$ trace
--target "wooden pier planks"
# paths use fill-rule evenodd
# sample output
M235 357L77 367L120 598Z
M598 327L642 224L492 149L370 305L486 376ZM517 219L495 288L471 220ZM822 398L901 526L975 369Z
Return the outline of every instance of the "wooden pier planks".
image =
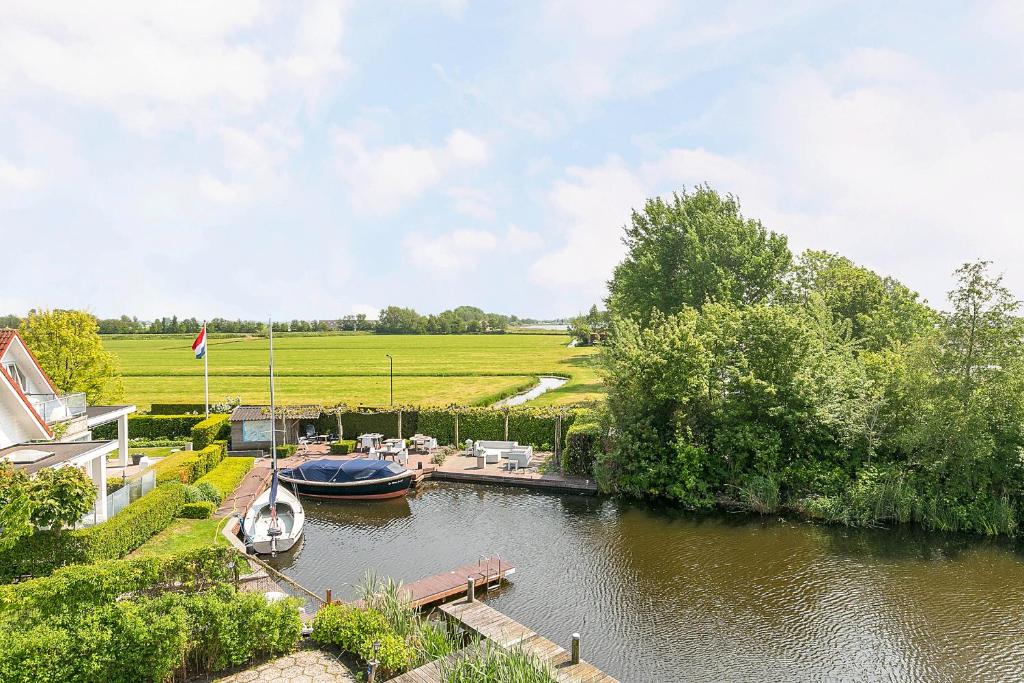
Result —
M475 580L476 590L481 591L486 590L486 585L498 583L514 572L515 568L507 562L497 557L482 558L479 562L463 566L450 571L424 578L403 586L415 607L423 607L436 604L453 597L461 596L467 594L467 580L471 577Z
M467 603L464 599L439 607L445 614L459 622L468 629L507 649L517 647L533 655L551 667L559 683L618 683L616 679L583 660L576 664L571 664L571 655L567 650L548 640L507 616L480 602Z

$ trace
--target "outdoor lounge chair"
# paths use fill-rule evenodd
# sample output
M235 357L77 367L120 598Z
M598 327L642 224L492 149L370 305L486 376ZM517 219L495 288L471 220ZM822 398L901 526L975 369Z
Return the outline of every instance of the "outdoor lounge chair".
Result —
M532 446L525 446L527 447L509 450L507 455L510 469L523 469L529 467L532 458L533 452Z

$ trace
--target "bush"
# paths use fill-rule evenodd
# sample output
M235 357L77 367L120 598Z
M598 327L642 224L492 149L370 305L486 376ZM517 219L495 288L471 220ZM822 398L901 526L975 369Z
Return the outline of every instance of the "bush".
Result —
M312 639L320 645L333 645L365 662L373 657L373 642L380 642L380 648L377 656L384 673L402 671L415 660L415 652L391 627L384 615L375 610L335 604L323 607L316 614L313 623Z
M228 580L233 576L228 563L234 559L233 550L223 547L207 547L170 556L102 561L94 564L69 566L58 569L49 576L0 587L0 618L20 620L24 625L47 621L52 618L91 609L113 601L122 595L157 588L168 589L200 590L215 583Z
M188 414L205 415L206 408L205 404L191 403L155 403L150 406L149 414L154 415L183 415Z
M193 426L205 420L204 415L143 415L135 414L128 417L128 433L133 438L158 439L190 439ZM117 422L112 422L95 428L92 432L94 438L100 440L113 439L117 438Z
M178 514L179 517L189 519L205 519L210 518L217 507L214 503L207 501L201 501L199 502L185 503L181 508Z
M252 467L255 459L251 457L231 457L225 459L195 483L198 487L208 483L220 496L221 502L233 493Z
M180 451L172 454L162 459L153 466L158 483L172 482L191 483L196 481L216 466L226 456L226 447L223 442L216 442L199 451Z
M277 457L282 458L289 457L295 454L297 450L297 446L294 444L284 444L276 446Z
M356 440L341 440L330 444L330 454L345 455L354 452L356 449Z
M127 484L127 479L122 476L114 477L107 478L106 483L107 491L108 495L112 494Z
M219 505L223 498L219 490L210 481L197 481L197 483L186 487L186 503L209 502Z
M44 576L65 565L121 558L141 545L152 536L167 527L177 515L186 498L185 487L175 483L168 483L161 486L131 504L110 520L86 529L38 532L19 541L16 546L0 555L0 579L9 580L22 576Z
M341 423L344 434L353 437L366 433L381 433L386 438L400 438L405 435L411 435L417 432L417 412L413 410L402 410L402 435L398 435L398 410L388 410L386 411L348 411L340 413L337 419Z
M566 431L566 443L561 455L561 468L564 473L583 476L593 476L597 456L600 449L602 432L599 424L593 421L582 421L578 420Z
M211 444L216 440L226 439L230 434L230 427L229 416L225 414L217 414L213 415L192 427L191 432L191 438L194 450L201 450Z
M0 631L0 680L31 683L43 681L88 681L127 682L183 679L240 665L257 656L284 654L292 649L300 636L302 627L295 598L268 603L262 594L242 594L223 588L199 594L166 594L157 598L141 598L108 604L59 622L44 623L30 629L7 628Z

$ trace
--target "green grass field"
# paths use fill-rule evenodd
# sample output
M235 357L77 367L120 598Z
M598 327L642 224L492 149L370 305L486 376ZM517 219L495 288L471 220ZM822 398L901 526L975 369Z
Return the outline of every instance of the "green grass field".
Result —
M449 335L376 335L354 334L310 336L275 335L275 367L277 399L282 403L311 403L380 406L389 403L389 352L394 358L394 403L405 405L484 405L533 385L538 375L551 374L570 377L568 384L535 400L535 405L555 405L595 400L603 394L593 362L594 348L567 348L568 336L557 334ZM173 335L106 338L103 344L120 358L127 400L144 409L153 403L203 402L203 364L192 357L191 338ZM211 403L238 396L246 403L264 403L270 399L266 373L269 342L264 338L210 338L209 351Z

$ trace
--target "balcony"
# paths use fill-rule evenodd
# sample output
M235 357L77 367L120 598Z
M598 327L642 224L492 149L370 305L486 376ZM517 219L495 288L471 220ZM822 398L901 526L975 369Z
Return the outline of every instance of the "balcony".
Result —
M36 410L45 422L50 425L70 420L85 415L87 406L85 393L80 392L61 396L52 394L28 394L28 397Z

